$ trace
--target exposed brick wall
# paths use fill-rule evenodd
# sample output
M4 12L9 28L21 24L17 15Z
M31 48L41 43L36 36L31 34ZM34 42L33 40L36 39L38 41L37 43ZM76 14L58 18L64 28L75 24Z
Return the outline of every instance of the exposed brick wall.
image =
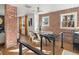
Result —
M58 11L45 14L43 14L39 15L40 22L42 18L44 16L49 16L49 20L50 18L49 22L49 26L47 27L48 26L44 27L43 28L42 30L45 31L51 31L57 33L62 32L60 31L65 31L70 32L72 30L68 29L60 29L60 14L68 13L73 12L77 12L78 14L77 23L78 21L77 25L79 28L79 7L75 7L77 8L72 8L64 10L62 10Z
M5 5L5 27L6 39L6 46L7 48L15 46L17 43L17 24L16 11L17 11L16 7L9 5Z
M79 7L75 7L77 8L72 8L64 10L62 10L58 11L45 14L43 14L39 15L40 22L41 21L43 16L49 16L50 18L49 22L49 26L47 27L48 26L42 28L44 29L41 30L46 31L51 31L57 34L61 32L69 32L70 34L65 33L65 41L68 40L66 41L72 43L72 38L71 29L60 29L60 14L68 13L73 12L77 12L78 16L77 17L77 23L78 21L77 25L79 28Z

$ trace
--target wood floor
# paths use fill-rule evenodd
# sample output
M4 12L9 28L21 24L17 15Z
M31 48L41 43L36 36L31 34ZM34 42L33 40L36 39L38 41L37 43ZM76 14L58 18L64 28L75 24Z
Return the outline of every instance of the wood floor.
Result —
M3 55L18 55L19 54L18 51L18 44L17 46L10 48L6 49L4 46L0 46L0 51L1 51ZM65 41L64 39L64 50L66 50L79 54L79 51L77 50L75 50L73 51L72 43L70 42L68 42L70 41L66 39ZM56 44L55 49L55 55L61 55L63 51L63 49L61 47L61 40L59 39L57 39L55 43ZM26 36L22 36L21 39L22 41L26 41L25 42L30 44L31 46L39 49L40 47L39 42L38 44L33 42L29 39L30 38ZM49 55L52 55L52 48L51 43L47 42L47 46L46 44L43 44L43 52ZM23 50L23 55L36 55L36 54L32 52L28 49L24 47Z

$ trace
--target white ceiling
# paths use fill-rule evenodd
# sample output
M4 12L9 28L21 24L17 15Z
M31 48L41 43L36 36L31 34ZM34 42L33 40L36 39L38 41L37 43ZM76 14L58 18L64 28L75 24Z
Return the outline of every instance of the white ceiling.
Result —
M40 12L39 13L43 14L41 13L51 12L52 10L52 12L65 9L76 7L79 7L79 4L10 4L17 7L17 16L22 16L30 14L33 14L37 9L38 6L40 10ZM4 11L5 13L4 9L4 5L2 4L0 4L0 15L4 15Z
M31 14L35 13L33 12L37 10L36 9L38 6L40 9L40 13L49 12L53 11L51 12L56 11L66 9L75 7L79 7L79 4L15 4L17 5L13 5L17 7L17 15L20 16ZM26 6L28 7L25 7Z

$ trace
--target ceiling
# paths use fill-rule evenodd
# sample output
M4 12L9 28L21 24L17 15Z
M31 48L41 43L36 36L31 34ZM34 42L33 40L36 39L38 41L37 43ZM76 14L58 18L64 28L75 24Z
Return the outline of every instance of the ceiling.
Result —
M51 12L52 10L52 12L65 9L76 7L79 7L79 4L14 4L16 5L12 4L17 7L17 15L20 16L31 14L33 14L36 10L37 12L37 7L39 7L40 13L39 11L40 14L48 12Z
M17 16L22 16L32 14L37 11L37 7L39 7L39 12L40 10L39 14L45 13L48 12L52 12L65 9L76 7L79 7L79 4L10 4L17 7ZM4 15L4 9L5 11L4 6L3 4L0 4L0 15Z

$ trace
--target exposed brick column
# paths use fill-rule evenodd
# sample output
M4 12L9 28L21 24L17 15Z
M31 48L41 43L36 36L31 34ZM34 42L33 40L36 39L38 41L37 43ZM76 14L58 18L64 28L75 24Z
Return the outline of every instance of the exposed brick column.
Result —
M6 39L6 46L7 48L15 46L17 43L17 16L16 18L17 13L15 12L17 12L17 8L13 6L9 5L5 5L5 27Z

